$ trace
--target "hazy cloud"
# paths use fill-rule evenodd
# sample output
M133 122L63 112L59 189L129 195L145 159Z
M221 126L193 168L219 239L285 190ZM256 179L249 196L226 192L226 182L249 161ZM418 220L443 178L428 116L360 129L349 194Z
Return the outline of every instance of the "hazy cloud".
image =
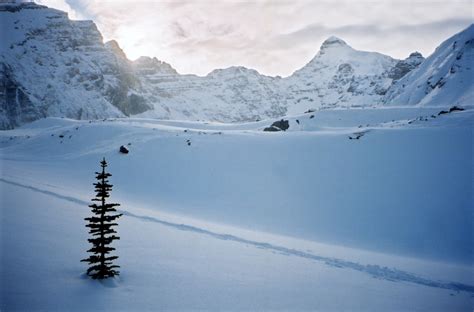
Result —
M241 65L253 68L270 75L288 75L308 62L317 52L322 42L331 35L339 36L356 49L376 51L398 58L403 58L416 49L426 55L431 53L443 40L473 23L472 1L380 0L351 1L347 0L335 1L299 0L248 1L226 0L222 1L196 0L171 1L81 0L40 0L44 4L71 12L72 17L79 16L94 20L106 39L116 39L130 58L134 59L141 55L155 56L172 64L180 73L195 73L203 75L216 68Z

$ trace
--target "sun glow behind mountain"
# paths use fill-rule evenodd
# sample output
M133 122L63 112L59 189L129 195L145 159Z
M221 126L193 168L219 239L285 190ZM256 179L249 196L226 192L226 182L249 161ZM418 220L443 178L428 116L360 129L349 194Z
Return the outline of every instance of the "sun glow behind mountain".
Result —
M429 55L442 40L468 26L472 20L472 2L463 0L446 2L432 1L359 1L355 2L347 1L221 1L217 3L208 1L146 1L38 0L36 2L69 12L71 18L93 19L106 40L116 39L131 60L143 55L152 56L171 64L181 73L192 73L204 75L216 68L222 68L237 65L254 68L265 74L287 76L310 61L324 40L332 34L343 38L355 48L370 51L378 51L396 58L403 59L416 49L424 55Z

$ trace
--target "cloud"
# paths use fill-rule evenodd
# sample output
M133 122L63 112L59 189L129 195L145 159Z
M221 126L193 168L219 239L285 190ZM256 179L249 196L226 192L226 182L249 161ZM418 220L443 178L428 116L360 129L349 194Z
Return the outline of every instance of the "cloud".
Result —
M404 0L319 1L315 0L259 0L255 1L237 0L207 1L203 0L156 1L97 0L40 0L48 5L55 7L62 6L75 15L94 20L105 38L117 40L129 57L133 59L141 55L153 56L172 64L180 73L195 73L203 75L214 69L236 65L251 67L270 75L288 75L308 62L317 52L322 42L331 35L337 35L357 49L377 51L399 58L405 58L411 51L418 50L425 55L431 53L440 42L469 25L472 20L472 0L433 1L421 0L412 1Z
M63 11L67 12L70 19L77 20L85 19L85 17L81 14L75 10L64 0L36 0L33 2L43 5Z
M321 34L325 35L329 34L336 35L343 38L354 37L364 37L369 36L373 38L378 38L398 36L415 36L419 37L441 32L446 34L451 35L473 22L468 18L451 18L449 19L426 23L392 26L388 26L369 24L364 24L346 25L331 27L327 27L318 23L311 24L292 32L278 35L273 39L277 42L276 46L282 47L301 44L314 40L316 34Z

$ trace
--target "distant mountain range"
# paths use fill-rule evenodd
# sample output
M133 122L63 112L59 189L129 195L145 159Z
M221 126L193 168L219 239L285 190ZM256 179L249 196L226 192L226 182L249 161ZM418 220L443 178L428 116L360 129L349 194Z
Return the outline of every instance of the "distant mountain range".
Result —
M414 52L406 60L398 60L379 53L357 51L339 38L331 37L324 42L315 57L305 66L286 78L265 76L252 69L237 67L215 70L204 77L180 74L170 65L155 58L142 57L135 61L129 60L116 41L103 42L102 36L93 21L71 21L65 12L32 3L7 4L0 4L0 21L2 29L2 41L0 45L0 129L7 129L48 116L88 119L134 116L168 119L207 120L228 122L249 121L301 113L307 110L347 107L372 107L392 105L448 106L459 105L472 105L474 93L473 73L474 25L446 40L425 60L420 53Z

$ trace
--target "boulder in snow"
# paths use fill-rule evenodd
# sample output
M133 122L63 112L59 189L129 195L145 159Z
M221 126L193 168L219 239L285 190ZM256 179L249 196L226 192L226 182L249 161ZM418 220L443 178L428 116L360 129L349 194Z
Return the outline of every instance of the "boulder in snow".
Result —
M452 107L451 107L449 111L450 113L456 111L464 111L464 108L458 107L459 106L454 106Z
M265 129L262 131L273 132L281 131L283 130L279 128L274 126L270 126L270 127L263 128Z
M287 120L282 119L279 121L277 121L272 124L271 127L276 127L284 131L286 131L289 127L289 121Z
M129 151L126 147L122 145L119 150L120 153L127 154L129 153Z

